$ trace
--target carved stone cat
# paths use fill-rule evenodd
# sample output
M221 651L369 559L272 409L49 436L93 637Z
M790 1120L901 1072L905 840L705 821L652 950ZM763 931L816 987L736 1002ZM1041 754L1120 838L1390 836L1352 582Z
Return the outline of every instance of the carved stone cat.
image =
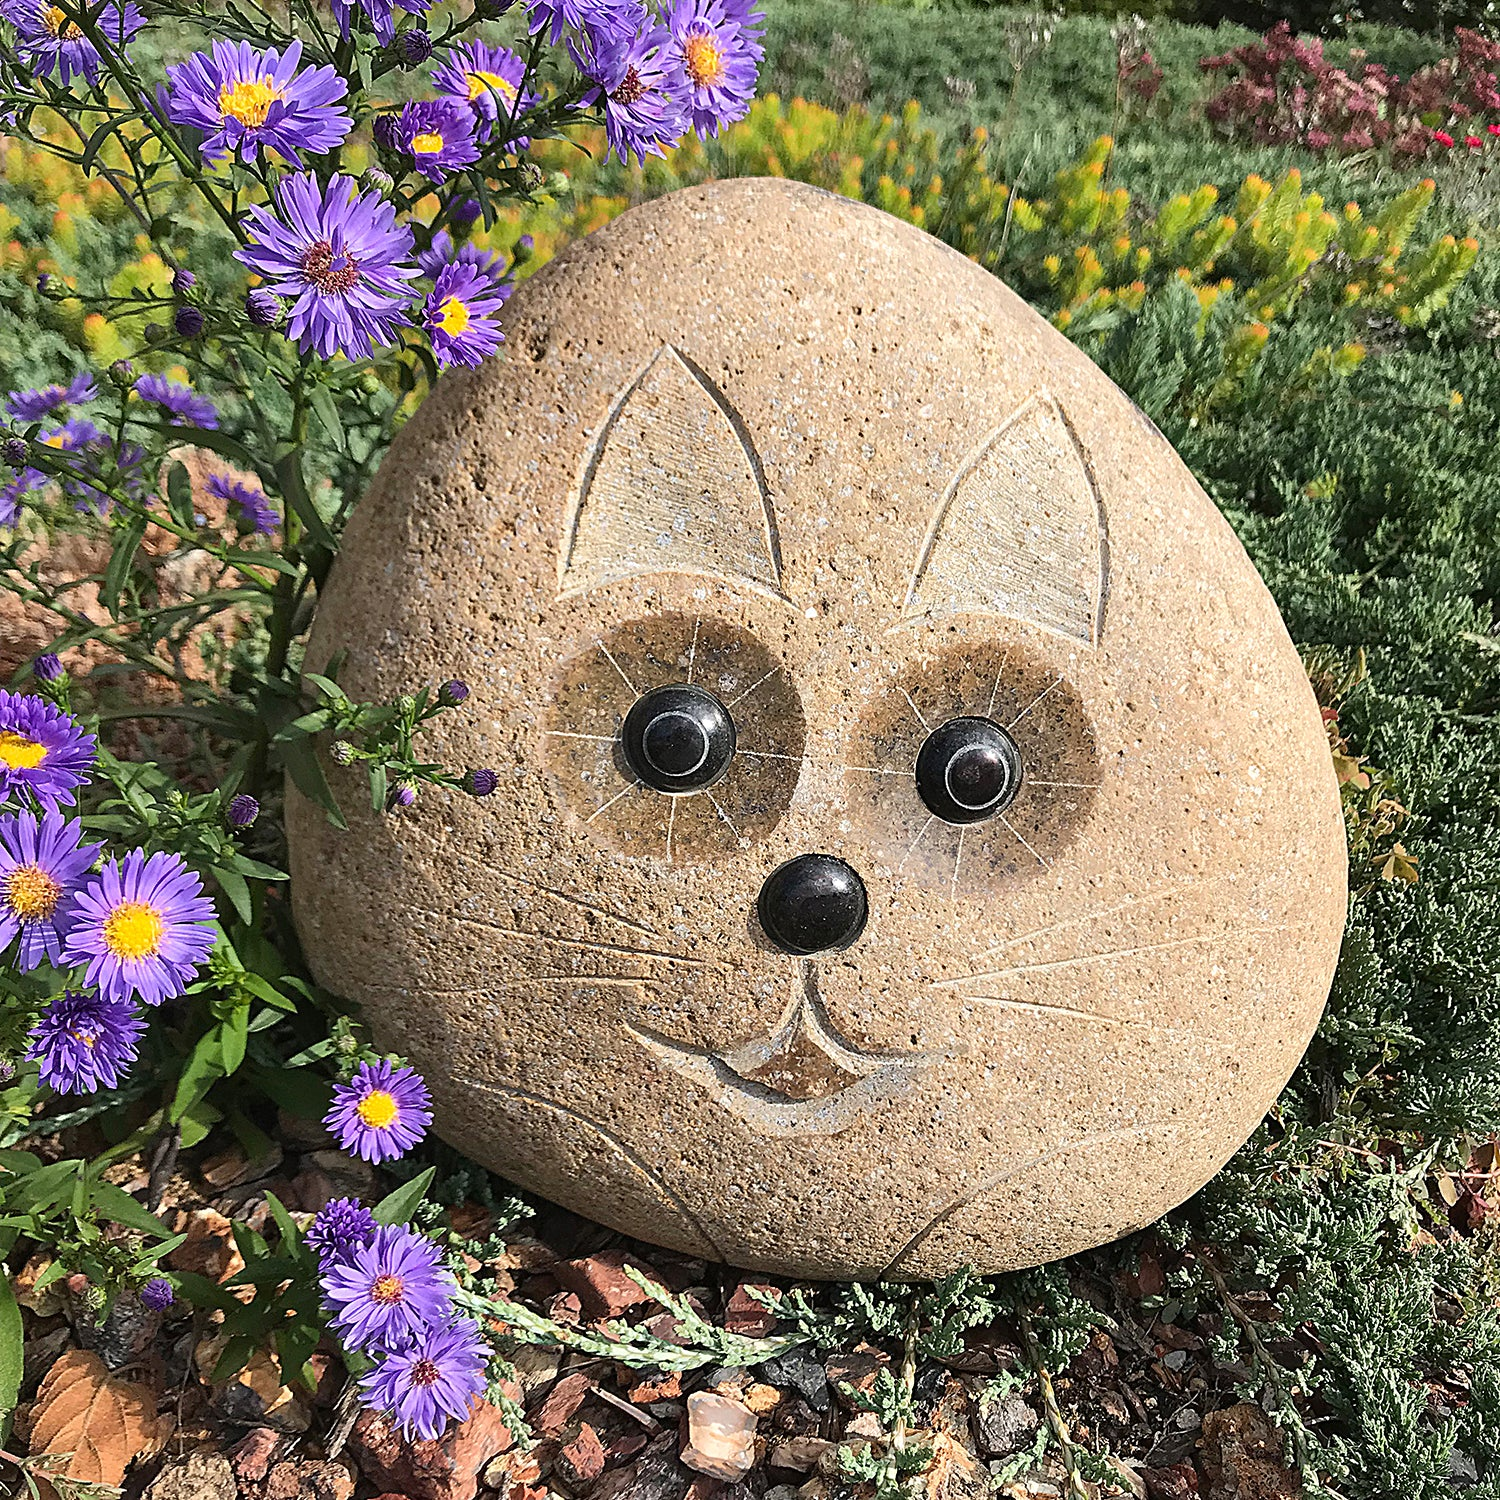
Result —
M320 982L362 1004L382 1044L408 1054L430 1082L443 1136L509 1178L633 1235L746 1267L819 1277L932 1276L969 1262L986 1271L1043 1262L1142 1226L1199 1188L1253 1129L1302 1054L1328 992L1346 907L1344 827L1324 732L1296 651L1239 542L1156 430L1090 362L998 281L947 247L882 213L794 183L755 179L691 189L633 210L542 268L508 304L506 357L445 378L399 437L357 514L318 614L309 664L345 649L350 692L385 697L458 675L474 688L466 709L441 718L433 758L498 770L501 790L485 802L428 790L405 815L370 815L352 778L336 783L353 825L342 833L292 798L295 915Z

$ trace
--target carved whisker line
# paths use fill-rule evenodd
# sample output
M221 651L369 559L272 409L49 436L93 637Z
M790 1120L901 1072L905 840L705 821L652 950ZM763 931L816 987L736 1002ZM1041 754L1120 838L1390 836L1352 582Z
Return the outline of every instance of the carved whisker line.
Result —
M1098 790L1102 787L1102 783L1084 783L1065 781L1040 780L1029 777L1027 784L1033 787Z
M735 754L754 759L768 759L794 762L799 764L811 761L816 762L821 758L808 751L801 756L772 752L761 752L737 749ZM884 768L855 765L844 763L836 763L839 769L870 774L911 778L915 777L915 769Z
M444 847L433 835L413 822L406 822L403 827L418 831L447 859L482 870L489 875L499 874L508 880L562 903L618 923L654 940L661 940L662 934L652 927L597 902L590 901L578 895L550 886L509 870L485 864L459 851Z
M709 961L684 954L636 947L631 945L554 935L509 927L480 917L441 913L417 907L427 915L452 920L465 925L473 925L503 938L547 944L602 954L613 954L694 968L712 967Z
M741 833L730 818L725 810L711 792L705 789L705 794L719 816L735 835L738 839Z
M425 998L441 997L482 998L482 992L523 990L546 985L568 985L580 987L639 988L644 985L658 985L662 983L659 976L648 975L586 974L542 974L513 979L483 982L467 986L435 988L423 985L419 990L403 985L375 984L364 987L368 990L409 997L419 994Z
M778 664L725 705L726 709L731 709L745 698L755 691L778 672L782 669Z
M1025 838L1015 827L1005 815L1001 814L1001 821L1007 829L1033 856L1043 868L1047 868L1049 863Z
M604 645L602 641L596 638L595 643L601 652L633 695L640 697L639 691L633 684L616 659Z
M674 796L671 800L666 836L666 862L671 865L673 858L673 840L678 799Z
M1186 885L1170 884L1144 896L1128 898L1112 906L1096 911L1090 911L1036 928L1005 941L987 951L986 958L1022 943L1108 917L1137 906L1152 904L1167 897L1180 894L1187 889ZM1231 877L1227 875L1210 877L1201 884L1207 886L1216 884Z
M1143 1018L1125 1018L1108 1016L1074 1007L1040 1002L1023 1001L1004 996L986 995L964 995L962 999L968 1002L1044 1015L1065 1017L1103 1024L1129 1026L1152 1026L1151 1022Z
M1057 679L1041 692L1005 727L1010 730L1023 719L1060 685L1064 680L1061 674Z
M1004 671L1009 662L1010 650L1007 648L997 672L985 713L986 718L992 718L995 704L1003 677Z
M903 869L907 860L916 849L932 825L937 819L935 814L930 814L906 851L897 867L898 873Z
M933 988L952 988L1021 973L1049 971L1117 958L1127 958L1204 943L1218 942L1237 937L1289 931L1310 925L1305 923L1259 925L1203 934L1148 944L1110 950L1060 959L1036 961L968 975L957 979L933 981Z
M590 824L620 800L645 784L637 780L611 797L584 820L586 824Z
M958 838L953 871L950 881L950 901L956 901L957 895L957 887L964 850L964 845L968 827L961 827Z
M692 686L694 679L696 652L701 624L701 617L696 617L694 623L694 627L690 647L689 659L687 671L687 683Z
M612 744L618 741L618 735L604 735L589 733L549 729L544 731L544 736L569 738L573 739L608 743Z
M916 704L909 691L904 686L898 686L898 690L905 699L918 720L924 729L931 733L931 726Z

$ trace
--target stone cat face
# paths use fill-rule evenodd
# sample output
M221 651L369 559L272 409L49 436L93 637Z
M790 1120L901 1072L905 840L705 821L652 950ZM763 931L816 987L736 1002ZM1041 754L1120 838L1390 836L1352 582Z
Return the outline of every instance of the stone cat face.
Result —
M1300 1057L1328 990L1345 906L1342 818L1315 703L1273 605L1229 530L1160 437L1088 361L981 270L894 219L792 183L722 183L645 206L571 249L511 300L508 359L442 383L401 437L359 511L319 615L309 663L347 649L350 691L389 694L458 674L475 689L467 708L442 720L444 760L498 769L501 791L485 803L430 793L399 820L362 815L341 835L295 798L291 815L297 918L319 979L364 1006L383 1044L408 1052L430 1081L443 1134L500 1173L638 1236L745 1266L822 1277L1027 1265L1098 1243L1150 1220L1198 1187L1246 1136Z

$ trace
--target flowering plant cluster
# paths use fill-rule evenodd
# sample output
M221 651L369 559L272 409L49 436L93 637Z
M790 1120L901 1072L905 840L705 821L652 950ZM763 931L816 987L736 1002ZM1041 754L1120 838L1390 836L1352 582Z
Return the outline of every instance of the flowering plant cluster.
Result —
M427 1085L399 1059L372 1052L302 969L287 914L280 798L286 781L342 822L324 765L360 773L375 807L397 817L421 795L493 795L500 779L490 768L450 771L417 752L422 728L469 697L456 679L382 703L353 702L338 685L339 664L303 660L305 632L348 516L395 431L446 368L476 366L502 350L501 314L530 245L492 243L504 206L566 194L567 173L537 164L532 146L598 132L621 163L659 157L685 136L712 136L748 112L763 48L751 0L297 0L276 8L251 0L0 0L0 129L114 194L137 229L138 274L127 282L42 268L36 290L60 321L84 319L112 352L87 369L38 368L0 411L0 566L6 590L47 644L0 694L0 1211L88 1279L100 1305L126 1291L160 1312L182 1297L217 1316L230 1341L219 1374L268 1346L294 1376L326 1333L337 1335L364 1399L416 1436L433 1437L494 1385L495 1354L459 1264L409 1223L430 1171L401 1188L403 1211L336 1198L306 1224L274 1204L283 1243L274 1254L247 1229L248 1279L233 1290L157 1264L172 1244L151 1212L177 1153L292 1100L363 1162L388 1165L420 1146L434 1119ZM65 1129L80 1109L152 1164L146 1208L102 1177L104 1161L45 1163L27 1148L34 1130ZM0 1420L15 1401L0 1360Z
M1385 147L1398 159L1418 160L1461 139L1477 148L1486 116L1500 115L1500 44L1462 27L1455 29L1456 53L1405 78L1354 50L1345 69L1326 59L1321 38L1294 36L1287 21L1280 21L1260 40L1199 61L1206 73L1228 76L1228 80L1206 105L1207 117L1228 134L1244 135L1257 142L1297 144L1317 152L1357 153Z

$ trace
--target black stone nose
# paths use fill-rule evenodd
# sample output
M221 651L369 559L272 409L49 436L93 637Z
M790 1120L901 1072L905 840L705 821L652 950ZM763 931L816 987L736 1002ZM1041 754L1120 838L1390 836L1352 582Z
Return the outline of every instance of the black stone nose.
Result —
M727 772L736 747L736 728L725 705L712 693L693 685L679 684L654 689L642 695L627 713L622 730L623 752L629 767L643 783L657 791L680 794L700 791L714 785Z
M857 872L846 862L827 854L803 854L781 865L765 880L756 905L762 929L773 944L786 953L803 956L850 946L861 935L869 915L866 890Z
M915 772L918 793L930 812L948 823L962 825L980 822L1004 812L1014 801L1021 787L1023 771L1019 748L1008 732L990 719L979 717L961 717L949 721L930 733L918 755Z

